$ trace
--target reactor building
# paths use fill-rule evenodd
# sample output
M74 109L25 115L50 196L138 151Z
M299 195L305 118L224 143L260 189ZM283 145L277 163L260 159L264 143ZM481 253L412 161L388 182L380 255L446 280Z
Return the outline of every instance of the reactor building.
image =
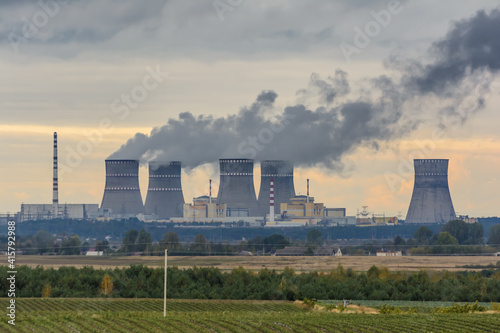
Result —
M105 160L106 170L106 177L105 188L100 210L112 216L122 216L120 217L134 216L145 213L144 207L139 186L139 160Z
M254 161L251 159L219 159L220 169L220 180L217 201L217 205L226 204L226 215L232 217L238 217L259 216L259 209L256 197L253 179L253 173Z
M265 160L260 163L261 167L261 178L260 189L258 199L259 210L260 216L265 216L269 213L270 201L270 185L271 179L273 179L274 185L274 202L276 211L274 212L277 214L281 214L281 203L290 203L290 199L295 197L295 193L293 173L293 164L287 161L279 160Z
M410 204L406 218L405 223L445 223L456 218L456 216L451 197L448 182L448 159L414 159L415 176L414 187Z
M177 161L165 162L149 161L149 184L145 204L145 210L147 215L156 215L158 219L167 219L173 217L183 217L183 212L184 198L181 183L181 162Z

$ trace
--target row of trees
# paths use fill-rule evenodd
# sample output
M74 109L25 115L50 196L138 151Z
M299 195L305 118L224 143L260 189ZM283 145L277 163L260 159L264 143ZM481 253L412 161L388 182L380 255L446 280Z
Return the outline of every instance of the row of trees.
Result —
M174 231L166 232L162 240L153 242L151 235L144 228L139 231L133 229L126 232L120 247L116 252L120 254L128 254L163 255L165 249L168 249L171 255L209 255L218 254L223 255L240 253L242 251L249 251L253 253L268 254L289 245L310 247L312 251L316 247L334 243L325 241L320 229L309 229L304 239L292 242L281 234L275 234L265 237L257 236L247 241L242 241L235 244L209 242L203 234L197 234L191 242L182 242ZM447 222L436 235L426 226L419 227L410 239L405 239L397 235L393 242L388 241L381 243L374 241L354 246L342 246L343 254L354 255L373 253L383 247L389 250L403 250L411 254L437 254L493 252L500 247L500 224L491 226L488 243L493 247L484 247L482 235L484 231L482 225L478 223L469 224L459 220ZM51 253L67 255L78 254L92 247L107 254L113 252L107 240L99 240L92 244L83 241L76 235L64 236L57 238L46 231L40 230L35 235L22 237L17 240L18 249L26 254L42 254ZM0 244L7 241L0 237Z
M478 223L469 223L459 220L453 220L445 224L442 228L440 233L433 235L433 232L425 226L421 226L414 234L414 239L418 245L430 245L434 244L439 245L475 245L483 243L483 238L484 230L482 225ZM492 229L496 227L495 225Z
M406 240L409 254L445 254L468 253L483 253L494 252L497 250L493 247L485 247L483 237L484 232L482 224L476 223L469 223L459 220L453 220L444 225L439 233L435 234L425 226L420 226L414 234L414 240ZM487 244L498 245L495 235L497 229L500 230L500 225L495 225L490 230L490 237ZM395 246L398 242L398 239L395 239ZM405 244L404 240L398 243Z
M16 245L18 253L29 254L46 254L48 253L66 255L75 255L80 254L81 250L86 251L91 245L87 242L83 242L78 235L62 235L59 239L53 235L43 230L38 230L35 235L21 237L17 236ZM0 243L6 243L6 236L4 240L0 240Z
M239 267L226 274L215 268L194 268L183 270L173 267L168 269L168 298L195 299L247 299L270 300L293 300L306 298L329 299L384 300L441 301L500 301L500 271L486 270L479 272L440 272L428 273L424 271L416 272L391 272L384 268L372 267L366 272L359 273L340 265L325 274L316 272L296 274L293 269L287 268L282 272L264 269L258 272L253 272ZM128 268L105 269L62 267L58 269L32 268L25 266L19 266L16 282L17 297L97 297L163 298L164 268L151 268L140 265L133 265ZM0 269L0 297L6 297L8 288L7 267L3 265Z

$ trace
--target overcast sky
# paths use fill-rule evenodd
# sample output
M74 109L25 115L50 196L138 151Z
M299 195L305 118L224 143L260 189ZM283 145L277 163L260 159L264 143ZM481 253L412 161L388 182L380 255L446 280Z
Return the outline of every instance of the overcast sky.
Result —
M475 216L498 216L500 212L500 130L500 75L500 41L500 15L497 1L391 1L207 0L193 1L71 0L13 1L0 1L0 140L1 163L0 212L18 212L22 203L51 203L52 132L59 133L60 203L100 203L105 185L104 159L110 156L180 160L190 167L182 176L185 201L208 193L208 178L218 183L218 167L212 163L221 157L290 159L296 162L295 191L304 195L307 177L311 179L311 194L329 207L346 207L349 216L365 205L374 213L406 216L413 186L412 158L450 158L449 176L452 199L457 213ZM143 166L140 171L143 200L147 190L147 170ZM258 137L258 148L252 156L251 136ZM256 165L255 179L258 192L260 171Z

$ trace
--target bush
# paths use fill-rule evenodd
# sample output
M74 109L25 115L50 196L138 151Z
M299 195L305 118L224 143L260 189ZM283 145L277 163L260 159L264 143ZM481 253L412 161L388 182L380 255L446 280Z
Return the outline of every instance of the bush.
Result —
M477 301L473 304L456 304L450 307L438 308L434 309L436 313L466 313L481 312L486 311L486 307L482 306L483 305L478 305L478 301L476 300Z
M317 302L315 301L317 300L312 299L314 300L307 299L309 298L304 298L303 302L307 307L313 309Z
M381 315L382 314L387 314L398 313L396 314L402 313L402 310L398 307L396 307L391 305L383 304L379 311Z

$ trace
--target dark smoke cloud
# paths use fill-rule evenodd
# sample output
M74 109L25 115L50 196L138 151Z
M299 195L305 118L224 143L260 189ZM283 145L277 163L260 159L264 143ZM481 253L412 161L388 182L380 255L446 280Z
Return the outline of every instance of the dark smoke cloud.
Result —
M483 10L477 12L472 18L455 22L450 30L444 38L435 42L429 50L429 54L434 61L426 65L419 62L413 62L414 69L407 68L408 73L405 78L407 85L416 89L423 94L432 93L438 95L444 95L457 87L459 83L476 71L485 70L496 72L500 69L500 10L496 9L488 13Z
M391 58L387 63L391 67L400 69L400 79L383 76L367 80L369 86L359 98L349 98L350 86L345 72L338 70L324 81L316 74L311 75L308 87L296 92L302 103L277 111L275 104L277 94L272 91L263 91L252 105L241 109L237 114L225 117L195 116L188 112L179 114L178 119L170 119L166 125L153 129L149 135L138 133L109 158L113 159L130 158L139 159L144 162L150 160L181 160L184 166L191 168L223 158L283 159L292 161L299 166L323 165L331 169L342 169L342 157L360 146L368 146L377 149L380 143L399 138L413 131L424 122L425 117L419 115L413 107L416 99L422 105L434 103L436 96L446 102L433 116L435 124L443 112L451 114L455 113L466 96L471 96L470 77L484 77L484 73L495 73L500 67L500 25L500 11L494 10L489 13L480 10L472 18L455 23L445 37L432 45L427 56L427 62ZM475 94L477 108L484 106L484 98ZM321 104L319 108L309 108L305 105L311 100ZM484 79L479 83L487 87L491 80ZM462 122L469 117L470 113L461 113Z

